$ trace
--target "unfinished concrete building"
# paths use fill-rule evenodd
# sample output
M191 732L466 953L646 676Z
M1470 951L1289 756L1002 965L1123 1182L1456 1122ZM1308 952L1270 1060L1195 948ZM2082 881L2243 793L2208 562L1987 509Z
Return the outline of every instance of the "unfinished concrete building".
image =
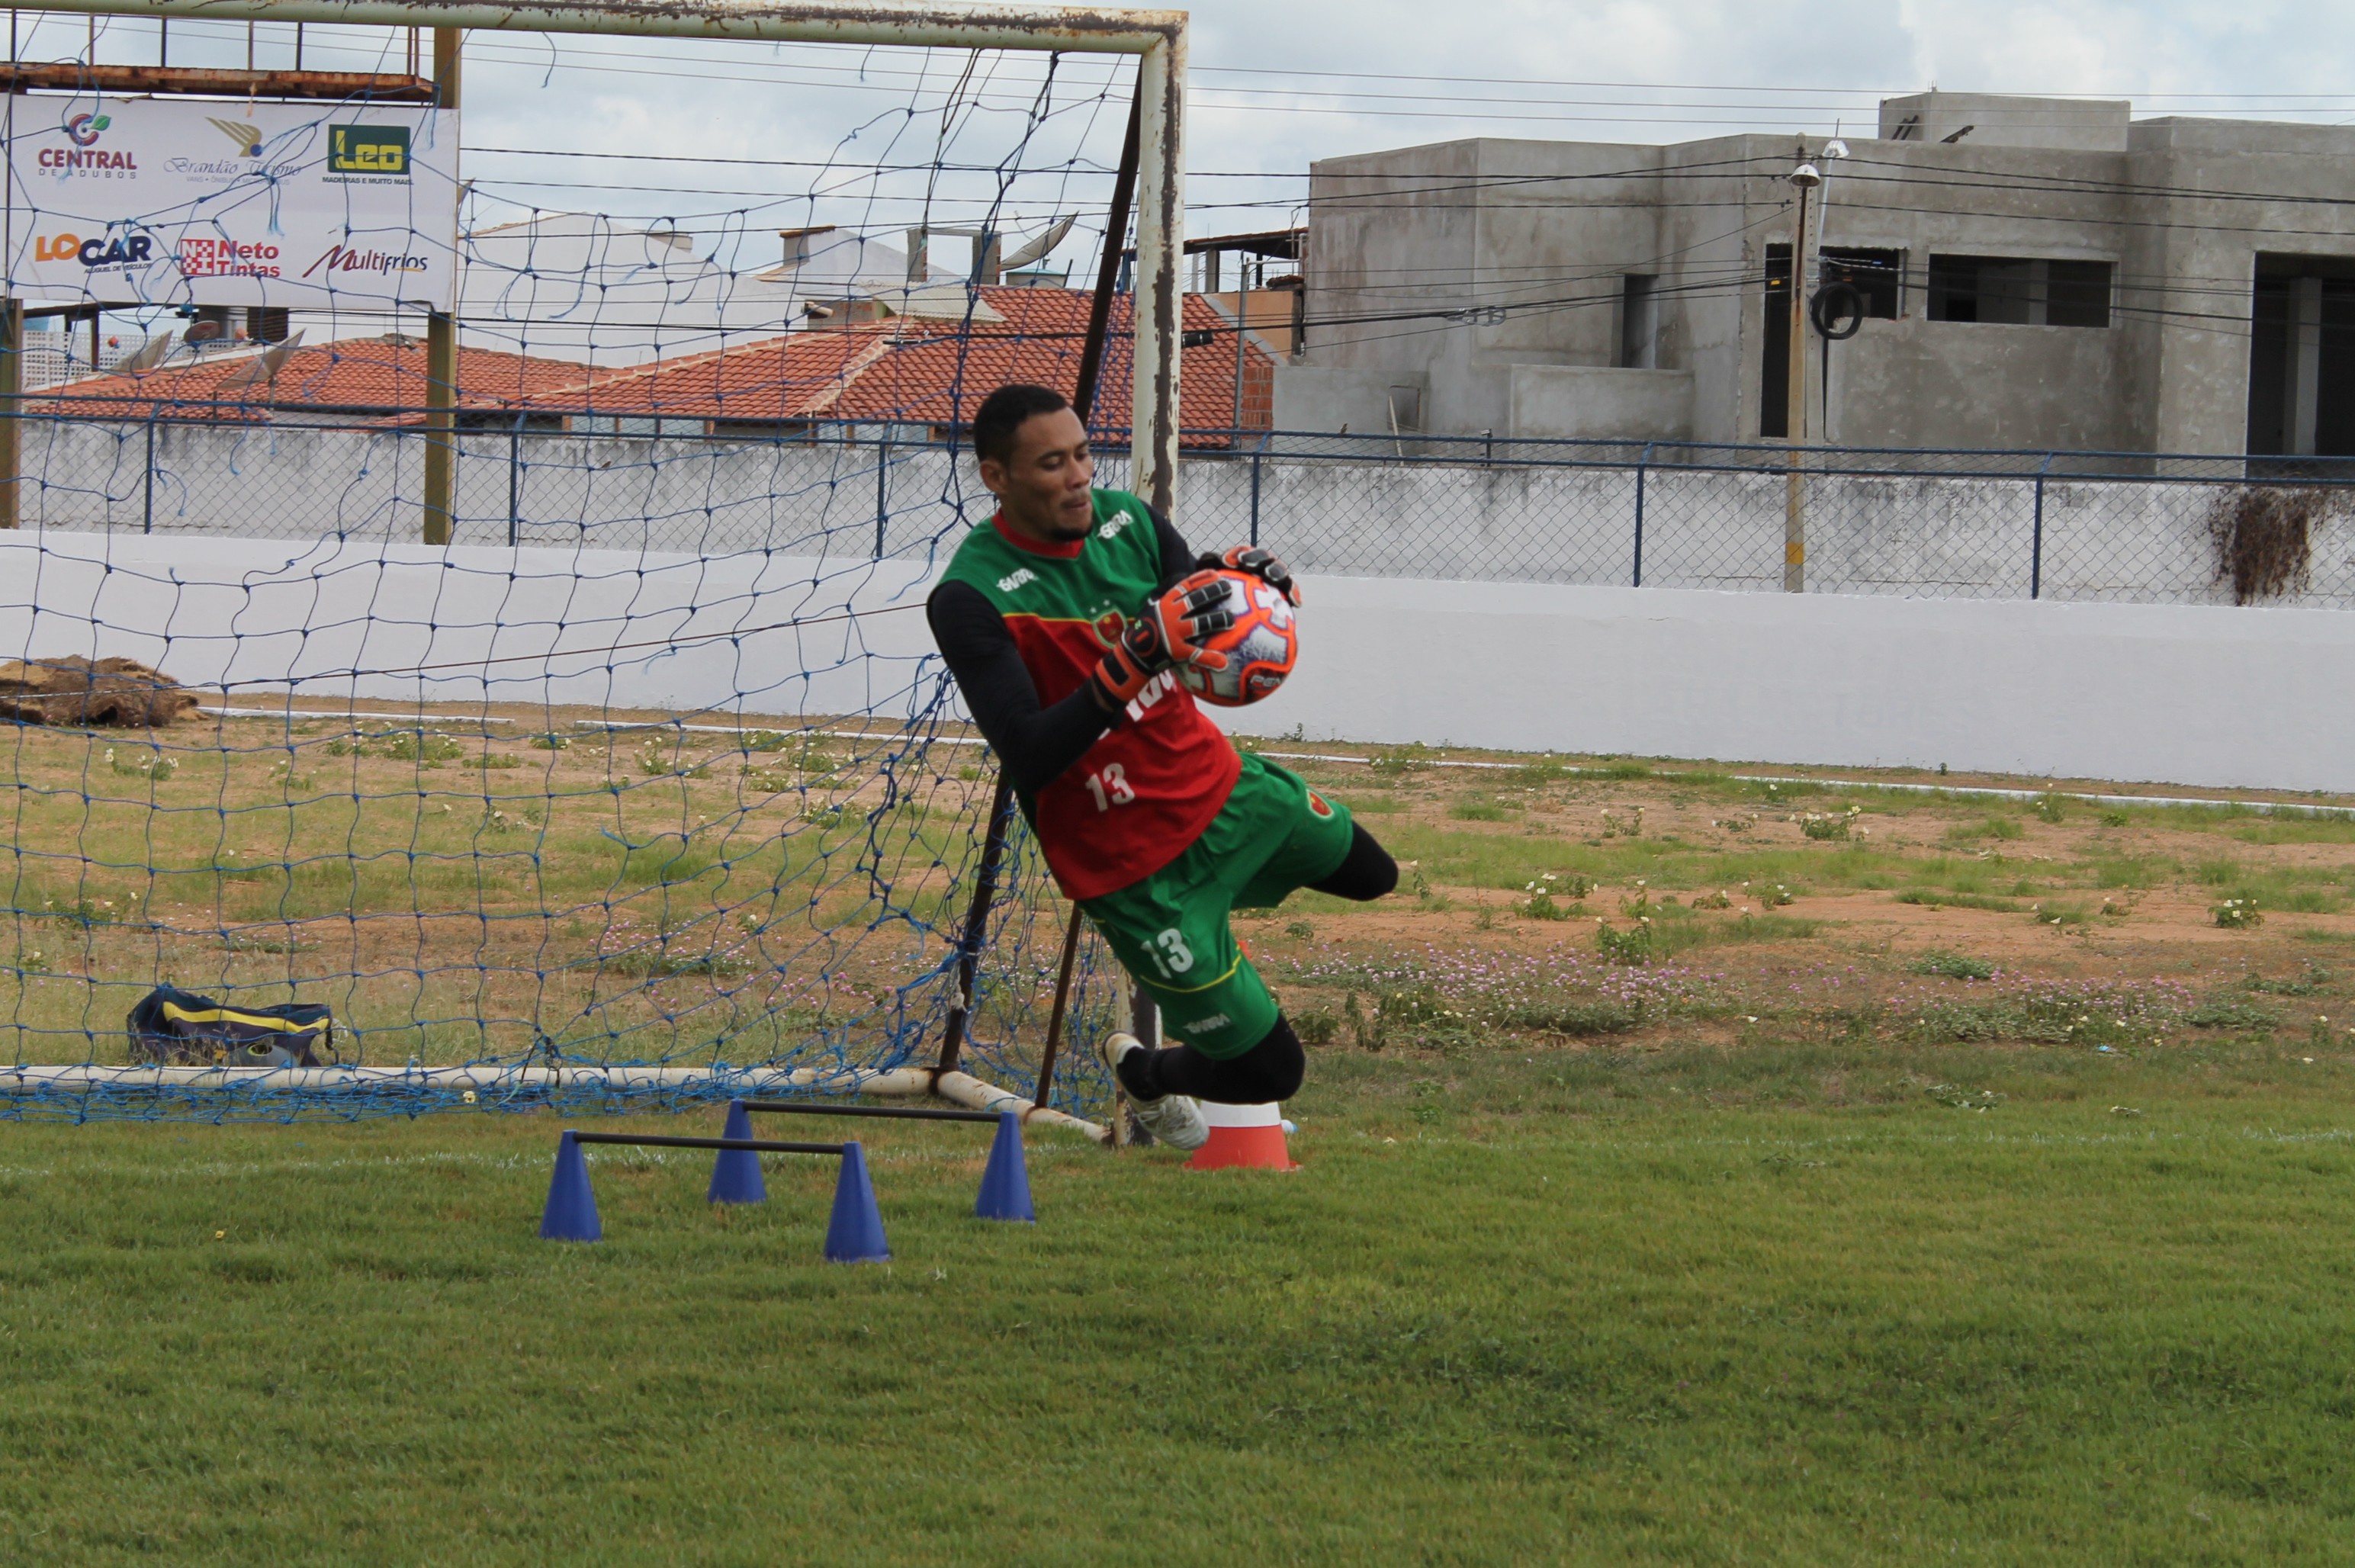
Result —
M1827 138L1743 134L1662 147L1479 139L1325 161L1313 166L1304 347L1278 374L1275 413L1282 430L1744 442L1786 435L1795 165L1811 160L1827 176L1810 206L1806 290L1847 282L1862 300L1861 328L1839 342L1806 329L1809 379L1803 437L1843 445L2138 452L2355 454L2355 128L2185 118L2132 119L2129 103L1933 92L1884 101L1877 137L1848 136L1848 157L1825 157Z

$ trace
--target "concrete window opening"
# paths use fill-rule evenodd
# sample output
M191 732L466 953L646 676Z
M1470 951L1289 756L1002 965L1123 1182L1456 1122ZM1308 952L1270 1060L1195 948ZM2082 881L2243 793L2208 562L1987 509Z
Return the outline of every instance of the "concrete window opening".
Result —
M1864 302L1864 315L1869 319L1896 319L1901 315L1904 252L1898 250L1825 246L1820 252L1822 286L1845 283L1856 288Z
M1388 389L1388 416L1392 434L1420 432L1423 424L1422 392L1420 388L1412 386L1392 386Z
M1927 317L1933 321L2103 328L2110 325L2111 262L2025 258L1933 254L1927 266Z
M1763 331L1761 338L1760 415L1758 434L1761 439L1783 439L1788 435L1788 392L1791 295L1791 247L1787 244L1770 244L1765 247Z
M1623 277L1619 313L1618 345L1614 366L1621 368L1657 369L1658 303L1656 275L1629 274Z
M2250 454L2297 456L2355 455L2355 260L2260 253L2257 257L2252 306L2246 449Z

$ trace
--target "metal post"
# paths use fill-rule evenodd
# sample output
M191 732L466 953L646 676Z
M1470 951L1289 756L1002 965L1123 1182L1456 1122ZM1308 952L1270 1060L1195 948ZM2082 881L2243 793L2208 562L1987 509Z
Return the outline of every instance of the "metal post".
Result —
M877 447L877 476L874 559L880 560L885 556L889 512L888 472L889 457L889 426L882 426Z
M1182 137L1187 44L1183 30L1174 30L1144 54L1140 67L1139 208L1137 217L1137 285L1134 302L1132 444L1133 490L1166 515L1172 514L1178 449L1178 352L1182 304L1180 271L1184 236Z
M1245 340L1247 334L1247 310L1248 292L1244 286L1243 268L1239 264L1237 270L1237 298L1231 424L1240 432L1243 415L1243 387L1245 372Z
M1267 438L1263 436L1252 459L1250 488L1250 522L1249 541L1254 548L1260 544L1261 528L1262 467Z
M532 33L600 33L634 37L710 37L721 30L730 38L915 48L1145 54L1184 36L1188 17L1181 10L1120 9L1022 11L997 5L950 8L899 5L850 6L804 0L735 0L717 13L704 7L615 5L592 0L452 0L434 8L437 26ZM413 0L270 0L272 20L414 29L421 13ZM41 9L65 14L218 18L220 0L50 0Z
M512 548L519 545L520 497L520 461L522 421L525 416L518 412L516 427L510 432L507 535L507 545Z
M155 416L152 411L145 427L143 534L152 534L153 530L155 460L155 453L156 425Z
M950 1008L936 1070L944 1073L958 1069L977 978L978 955L986 934L987 917L996 896L1000 864L1010 831L1014 800L1012 781L1001 767L994 790L972 900L957 946L956 972L959 996Z
M1081 933L1082 913L1075 904L1070 918L1060 956L1058 979L1034 1096L1034 1107L1046 1107L1049 1102L1058 1051L1068 1011L1068 1005Z
M0 301L0 528L15 529L20 526L22 357L25 314L23 301L13 297Z
M2037 474L2034 484L2033 515L2031 540L2031 572L2030 593L2031 601L2041 597L2041 553L2043 525L2045 482L2054 454L2048 452Z
M457 387L457 324L455 315L438 311L429 314L427 353L427 413L423 501L423 542L432 545L448 545L453 539L455 492L455 398ZM435 102L438 108L454 110L459 106L462 32L453 27L434 28Z
M1115 296L1139 165L1139 129L1142 98L1134 95L1108 211L1105 242L1075 379L1071 407L1083 424L1094 428L1095 398L1108 332L1111 305Z
M1647 464L1654 444L1647 442L1639 457L1636 472L1636 483L1635 506L1632 586L1641 588L1643 581L1643 555Z

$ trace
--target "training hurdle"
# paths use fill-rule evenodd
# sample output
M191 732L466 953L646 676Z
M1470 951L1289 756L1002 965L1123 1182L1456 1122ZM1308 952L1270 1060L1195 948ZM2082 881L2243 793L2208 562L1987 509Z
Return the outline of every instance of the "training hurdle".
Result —
M749 1113L782 1114L995 1124L996 1131L974 1211L976 1218L1035 1223L1019 1118L1016 1113L893 1106L864 1106L796 1101L754 1099L731 1101L726 1136L750 1137ZM751 1187L761 1185L757 1157L744 1157ZM722 1177L716 1166L712 1189L714 1200L761 1200L720 1198Z
M980 1219L1035 1222L1019 1119L1014 1112L840 1105L793 1101L738 1100L730 1102L724 1131L719 1137L563 1131L539 1233L546 1240L597 1242L603 1236L581 1145L713 1149L717 1153L706 1199L714 1203L764 1203L767 1189L758 1157L764 1152L835 1156L842 1161L824 1256L834 1262L889 1261L890 1257L861 1147L857 1141L834 1143L754 1138L749 1116L752 1112L993 1124L996 1132L974 1211Z
M717 1150L724 1162L733 1154L751 1165L754 1183L761 1182L757 1155L766 1152L837 1156L842 1162L823 1253L828 1261L846 1263L890 1261L890 1255L860 1144L856 1142L826 1143L769 1140L732 1136L717 1137L566 1131L562 1133L539 1234L545 1240L598 1242L603 1234L581 1146L592 1144L634 1147L706 1148ZM762 1201L765 1191L751 1199L720 1195L721 1171L715 1169L711 1197L714 1201Z

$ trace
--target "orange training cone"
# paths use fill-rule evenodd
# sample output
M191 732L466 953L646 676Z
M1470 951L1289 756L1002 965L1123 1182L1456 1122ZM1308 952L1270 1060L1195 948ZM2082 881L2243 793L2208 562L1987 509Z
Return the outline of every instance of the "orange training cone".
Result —
M1190 1169L1255 1168L1287 1170L1298 1168L1289 1157L1281 1107L1275 1104L1233 1105L1203 1101L1199 1104L1209 1130L1209 1138L1187 1164Z

